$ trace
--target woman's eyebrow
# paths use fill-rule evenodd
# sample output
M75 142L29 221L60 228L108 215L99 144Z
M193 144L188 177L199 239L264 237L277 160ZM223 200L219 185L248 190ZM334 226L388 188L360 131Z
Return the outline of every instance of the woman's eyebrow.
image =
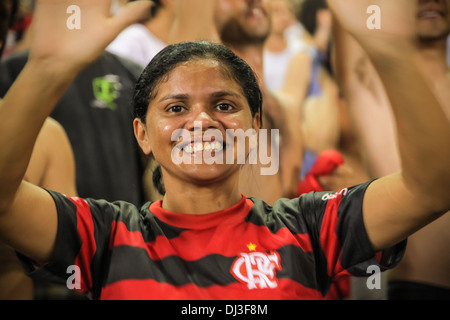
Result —
M220 91L216 92L214 92L210 95L213 97L216 98L221 98L229 96L234 97L238 97L238 98L242 97L242 95L238 93L231 91Z
M189 95L188 94L184 94L180 93L182 94L169 94L165 96L164 96L157 101L160 102L167 100L185 100L189 99Z
M160 102L168 100L188 100L190 96L189 94L181 93L177 94L169 94L160 98L157 102ZM242 95L233 91L217 91L210 94L211 97L215 98L234 97L238 97L238 98L242 97Z

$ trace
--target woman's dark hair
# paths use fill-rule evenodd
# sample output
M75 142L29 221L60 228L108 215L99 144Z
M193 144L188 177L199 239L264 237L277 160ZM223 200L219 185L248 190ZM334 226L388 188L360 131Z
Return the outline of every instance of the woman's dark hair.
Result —
M242 89L250 108L253 118L258 114L262 120L262 101L263 99L256 75L247 63L224 45L205 41L197 41L193 42L183 42L167 46L155 56L143 72L136 85L133 100L133 114L134 118L139 118L144 124L146 121L146 117L149 104L156 94L155 90L162 81L166 80L170 72L179 65L186 62L204 59L218 61L222 69L230 75ZM162 176L160 166L154 171L153 181L155 186L161 194L165 193L160 181Z
M133 106L134 118L140 118L144 123L149 104L155 93L155 89L160 83L166 79L169 73L182 63L201 59L214 60L220 63L221 67L239 84L243 91L251 110L252 116L262 113L262 94L255 74L248 64L224 45L203 41L198 41L194 42L184 42L167 46L155 56L142 73L136 85L133 100Z

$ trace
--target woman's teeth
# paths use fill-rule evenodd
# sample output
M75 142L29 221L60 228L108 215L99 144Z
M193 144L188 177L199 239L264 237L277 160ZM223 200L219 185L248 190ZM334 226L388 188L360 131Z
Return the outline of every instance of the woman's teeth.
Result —
M223 146L222 143L216 141L214 142L200 142L188 145L183 148L184 152L189 153L193 153L206 151L217 152L223 150Z

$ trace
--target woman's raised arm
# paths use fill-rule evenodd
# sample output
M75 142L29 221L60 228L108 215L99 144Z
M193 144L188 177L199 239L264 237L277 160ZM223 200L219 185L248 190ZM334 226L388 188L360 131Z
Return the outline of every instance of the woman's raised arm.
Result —
M1 103L0 108L0 196L0 238L17 250L39 261L44 261L50 257L55 240L57 225L56 209L53 200L47 192L28 183L22 181L27 168L36 139L44 122L71 82L82 69L97 58L121 30L130 24L140 19L151 6L149 1L139 1L130 4L115 16L110 15L111 0L78 0L74 6L73 1L61 0L38 0L33 19L30 57L26 66Z
M404 239L441 215L450 208L450 171L447 163L450 158L450 124L441 104L424 75L418 57L414 41L415 19L417 12L417 1L403 0L380 0L376 1L358 0L328 0L329 4L335 16L346 31L353 35L367 53L378 72L385 88L392 107L396 123L399 149L401 160L401 171L373 182L368 188L363 205L363 215L369 237L375 249L384 249ZM375 3L378 7L381 20L381 29L369 29L366 22L370 16L367 9Z

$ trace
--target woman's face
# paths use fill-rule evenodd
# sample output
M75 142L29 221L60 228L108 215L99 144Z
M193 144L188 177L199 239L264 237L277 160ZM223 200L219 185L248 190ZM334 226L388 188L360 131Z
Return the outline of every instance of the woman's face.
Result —
M253 118L249 106L242 89L216 61L203 59L180 64L166 76L157 87L149 105L145 125L139 120L135 120L134 126L137 139L141 147L146 154L152 153L161 166L166 187L169 181L181 180L203 185L212 182L218 182L231 177L236 177L240 166L236 158L237 150L243 147L237 145L236 139L227 139L227 130L238 130L258 129L259 121L259 116ZM233 156L233 162L228 158L229 154Z

